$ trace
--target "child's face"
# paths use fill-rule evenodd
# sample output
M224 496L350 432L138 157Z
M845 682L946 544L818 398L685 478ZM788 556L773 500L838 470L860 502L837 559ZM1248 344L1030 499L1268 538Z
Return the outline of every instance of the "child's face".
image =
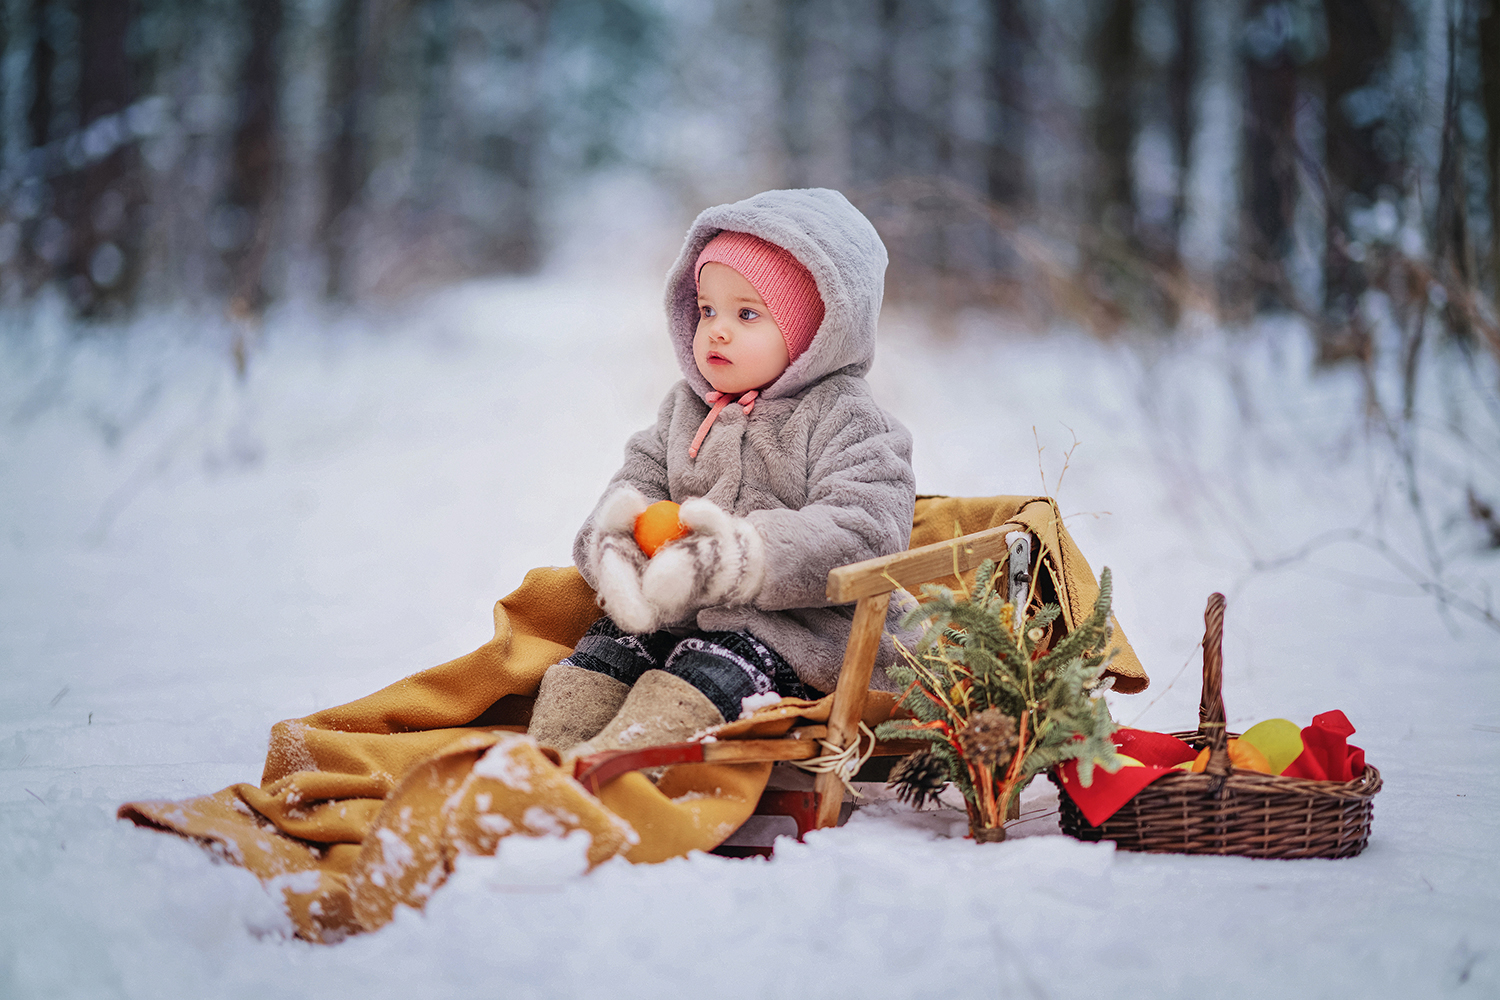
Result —
M698 369L716 391L728 394L737 394L763 387L776 379L789 366L790 358L782 333L760 295L744 277L724 263L711 262L704 265L699 276L699 318L694 340L694 355Z

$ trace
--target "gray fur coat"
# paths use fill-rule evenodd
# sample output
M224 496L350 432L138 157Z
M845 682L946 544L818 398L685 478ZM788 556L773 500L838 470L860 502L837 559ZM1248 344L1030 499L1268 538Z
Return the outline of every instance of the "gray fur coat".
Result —
M853 605L830 606L825 596L826 576L833 567L903 550L910 539L915 501L910 432L877 405L864 376L872 364L888 254L873 227L840 193L824 189L768 191L747 200L706 210L697 217L667 278L666 305L670 333L684 378L667 393L655 424L628 439L624 463L609 485L630 484L649 500L707 498L729 513L747 517L765 543L765 585L749 605L705 607L679 625L709 631L747 631L777 650L812 688L833 691L853 617ZM704 245L722 229L750 233L789 250L811 271L825 304L825 317L810 347L760 394L749 417L733 404L723 409L693 460L687 452L710 406L702 397L712 389L695 364L692 346L698 315L693 266ZM890 634L912 601L900 592L893 601L871 685L892 689L884 669L895 656ZM575 540L574 559L588 583L597 586L596 569L588 564L597 507Z

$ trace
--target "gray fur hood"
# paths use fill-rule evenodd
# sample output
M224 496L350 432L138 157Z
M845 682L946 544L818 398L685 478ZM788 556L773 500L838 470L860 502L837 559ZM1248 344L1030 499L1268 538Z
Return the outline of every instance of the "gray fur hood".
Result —
M824 319L809 348L775 381L759 393L762 399L793 397L833 373L863 376L873 363L876 329L882 303L884 275L888 262L886 248L871 223L839 192L828 189L771 190L736 203L712 207L700 213L689 230L679 257L668 273L665 301L670 333L682 374L700 397L712 390L694 361L693 342L698 316L694 263L708 242L721 231L746 232L790 251L812 273L825 306Z
M748 519L765 545L765 580L752 603L703 607L677 627L751 633L781 654L809 686L830 692L837 680L854 606L828 604L826 576L833 567L905 550L910 539L915 502L910 433L878 405L863 374L871 367L887 255L873 227L843 196L831 190L771 191L703 212L693 224L667 282L667 320L684 376L665 396L654 425L630 437L623 462L604 495L627 483L650 500L706 498L728 513ZM692 268L705 243L723 229L754 234L789 250L810 270L824 299L825 317L809 348L759 395L750 414L731 404L713 422L695 458L689 448L710 410L703 397L712 390L693 360L692 345L698 311ZM590 585L598 587L597 567L591 564L598 505L575 539L574 560ZM889 634L882 644L872 685L890 688L884 669L896 655ZM910 600L893 600L886 628L898 633L900 615Z

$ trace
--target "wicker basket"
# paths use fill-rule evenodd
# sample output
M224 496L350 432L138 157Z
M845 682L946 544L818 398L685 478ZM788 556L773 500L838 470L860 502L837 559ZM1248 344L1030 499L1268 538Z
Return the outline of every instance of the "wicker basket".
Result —
M1137 851L1250 856L1266 858L1343 857L1358 855L1368 843L1373 811L1373 798L1383 784L1378 770L1367 765L1362 776L1348 782L1309 780L1233 769L1229 764L1222 690L1222 634L1224 597L1216 592L1208 601L1203 661L1203 687L1198 731L1173 734L1199 749L1209 746L1210 756L1204 773L1169 773L1144 788L1099 827L1089 824L1067 793L1060 794L1060 824L1064 833L1086 841L1113 840L1119 848Z

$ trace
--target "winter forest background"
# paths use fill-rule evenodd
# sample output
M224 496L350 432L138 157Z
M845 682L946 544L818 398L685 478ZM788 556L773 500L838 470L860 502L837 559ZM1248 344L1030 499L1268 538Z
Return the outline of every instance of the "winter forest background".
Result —
M557 209L581 184L606 171L635 170L686 207L756 187L824 185L844 189L876 220L895 251L894 294L948 310L981 303L1016 311L1035 324L1066 316L1104 334L1126 323L1166 332L1193 310L1228 318L1281 309L1309 316L1325 361L1367 358L1372 342L1359 300L1375 288L1411 326L1424 303L1440 299L1443 336L1492 347L1494 317L1484 304L1499 274L1500 13L1485 0L1098 0L675 2L671 0L299 0L76 2L6 0L0 22L3 161L0 243L4 302L11 307L57 287L80 319L106 318L187 297L253 320L278 300L389 297L468 276L532 271L552 252Z
M683 205L700 205L751 187L820 185L847 190L895 246L894 293L944 309L992 303L1042 322L1064 315L1106 332L1125 322L1170 331L1188 309L1229 316L1284 309L1312 317L1324 360L1368 357L1372 337L1358 304L1367 288L1384 292L1403 315L1440 296L1447 336L1492 346L1494 317L1482 304L1500 274L1496 178L1500 131L1500 12L1484 0L1066 1L803 0L679 3L668 0L247 0L236 3L7 1L3 7L3 165L0 255L10 307L56 286L83 319L192 297L252 319L279 299L388 297L468 276L533 270L549 253L556 207L601 171L638 171Z
M798 994L1005 996L1426 996L1500 994L1500 878L1490 845L1500 805L1495 639L1500 624L1500 0L0 0L0 926L0 996L160 996L469 996L478 980L520 996L658 997L665 968L681 992L758 998L788 993L783 956L817 956L798 969ZM203 794L259 775L270 724L351 700L487 641L491 606L535 566L568 562L574 533L677 372L662 329L661 280L696 212L772 186L835 186L872 219L892 254L872 388L913 433L918 489L956 495L1051 492L1093 568L1112 567L1119 621L1154 680L1144 695L1108 695L1117 721L1170 731L1193 724L1204 598L1226 592L1225 699L1231 727L1343 709L1384 780L1368 851L1333 863L1127 854L1058 837L1050 785L1030 789L1012 843L973 845L960 812L875 805L761 863L698 855L657 866L606 865L584 877L575 845L510 838L496 859L466 858L426 910L333 948L296 943L273 892L186 842L116 821L121 801Z
M1500 272L1500 4L1479 0L749 0L707 3L678 0L243 0L239 2L7 0L0 8L0 301L13 337L33 337L38 307L61 309L74 339L96 337L153 311L188 308L242 376L278 308L372 308L475 276L533 273L581 245L568 237L615 218L667 218L667 233L702 206L773 186L836 186L872 217L893 253L888 295L940 335L964 311L987 310L1011 328L1172 337L1280 316L1297 319L1283 336L1308 339L1319 370L1356 370L1366 389L1351 420L1386 438L1408 470L1405 494L1423 516L1422 584L1444 593L1441 527L1467 522L1491 548L1500 544L1494 459L1447 473L1439 496L1423 497L1414 480L1422 368L1439 365L1438 383L1479 381L1475 402L1494 421L1500 398L1485 366L1500 349L1494 299ZM1463 415L1448 413L1446 439L1483 452ZM1495 626L1485 598L1466 609Z

